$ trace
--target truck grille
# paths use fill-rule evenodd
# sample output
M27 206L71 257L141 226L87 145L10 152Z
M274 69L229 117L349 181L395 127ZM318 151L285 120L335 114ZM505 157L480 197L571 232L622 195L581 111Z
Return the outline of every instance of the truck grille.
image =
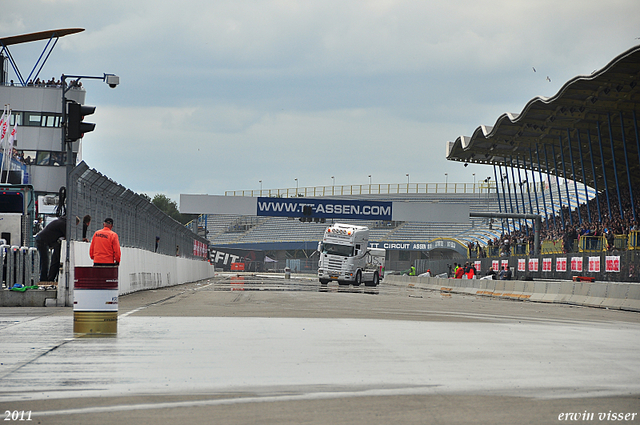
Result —
M340 271L342 267L342 260L338 259L329 259L327 266L328 270L333 271Z

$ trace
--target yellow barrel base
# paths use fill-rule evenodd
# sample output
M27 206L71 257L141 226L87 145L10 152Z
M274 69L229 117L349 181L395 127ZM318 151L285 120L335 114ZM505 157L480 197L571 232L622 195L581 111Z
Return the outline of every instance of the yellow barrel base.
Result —
M88 312L76 311L74 314L74 334L81 334L84 336L112 336L117 334L117 318L118 312Z

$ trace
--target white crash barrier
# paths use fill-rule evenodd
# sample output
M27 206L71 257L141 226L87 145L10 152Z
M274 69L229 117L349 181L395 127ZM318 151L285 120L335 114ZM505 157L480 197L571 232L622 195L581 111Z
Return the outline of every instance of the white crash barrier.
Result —
M170 256L135 248L122 247L121 261L118 272L119 279L118 294L122 295L143 290L172 286L206 279L214 276L214 267L204 260ZM74 270L75 266L92 266L93 263L89 256L89 243L74 241L71 245L69 286L65 282L66 275L62 269L59 279L57 306L73 306L73 294ZM61 259L63 263L66 257L65 245L63 244Z
M393 285L472 295L496 297L537 302L559 303L636 311L640 311L640 283L612 282L584 282L562 281L506 281L482 279L454 279L392 275L386 275L383 284Z

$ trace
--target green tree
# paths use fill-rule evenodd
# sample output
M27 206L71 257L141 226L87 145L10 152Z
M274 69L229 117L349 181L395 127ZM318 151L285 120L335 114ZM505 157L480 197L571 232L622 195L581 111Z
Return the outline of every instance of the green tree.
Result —
M197 215L189 214L182 214L179 212L177 203L169 198L163 194L156 194L151 201L156 207L180 223L185 224L197 217ZM150 198L147 195L146 198Z

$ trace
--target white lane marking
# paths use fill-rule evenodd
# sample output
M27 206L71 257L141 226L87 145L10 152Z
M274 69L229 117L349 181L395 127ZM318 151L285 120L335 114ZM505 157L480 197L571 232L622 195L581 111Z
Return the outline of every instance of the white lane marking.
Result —
M149 403L129 405L119 405L82 408L33 412L33 417L62 415L107 413L119 411L149 410L158 409L165 409L181 407L198 407L266 402L300 401L307 400L332 399L346 397L385 396L410 395L417 394L425 394L434 389L434 386L426 386L422 387L414 387L391 389L380 389L353 391L323 392L316 392L293 395L269 396L239 397L209 400L201 400L174 402Z

